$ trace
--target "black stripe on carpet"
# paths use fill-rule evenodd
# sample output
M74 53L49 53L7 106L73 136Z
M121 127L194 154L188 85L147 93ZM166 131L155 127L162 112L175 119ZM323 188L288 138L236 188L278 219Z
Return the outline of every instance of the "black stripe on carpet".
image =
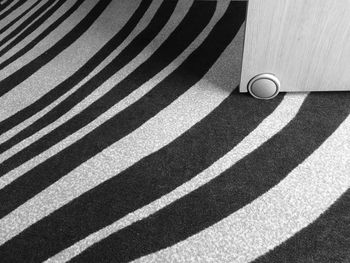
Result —
M19 84L28 78L38 70L53 59L60 53L77 40L94 22L102 13L107 7L112 0L100 0L88 14L80 21L78 25L62 38L53 46L44 53L33 60L12 74L1 81L0 82L0 96L2 96L14 88Z
M314 222L280 245L268 253L254 261L254 263L263 263L278 262L293 263L297 262L314 263L321 263L340 262L345 263L350 262L350 190L348 190L326 211Z
M231 4L229 9L225 15L218 23L211 32L203 44L195 51L189 57L179 68L164 81L158 85L152 96L150 96L140 104L138 109L144 111L149 108L149 102L152 106L152 111L148 113L153 115L170 103L198 81L208 70L235 36L244 19L242 12L246 5ZM103 138L108 141L97 142L103 144L108 143L108 145L115 140L115 136L120 136L120 134L116 133L117 129L112 126L110 130L103 127L97 132L102 133L108 132L108 134L100 134L100 136L96 136L97 134L92 133L94 139L89 138L81 141L84 145L96 142L96 138ZM121 128L120 121L124 120L124 125L129 123L129 118L124 118L120 120L117 115L108 125L116 125ZM27 253L33 253L29 250L21 249L23 254L10 256L12 262L16 262L16 258L11 258L14 256L19 259ZM230 22L237 20L241 21L237 25L228 32L223 29L232 24ZM15 241L10 241L1 248L1 253L6 253L9 251L7 246L11 246ZM85 149L96 149L96 145L91 145L92 147L89 146ZM63 150L68 153L72 153L72 149L68 150ZM80 154L82 148L78 147ZM235 17L237 13L239 18ZM158 100L163 97L162 101ZM148 115L144 116L148 119ZM114 132L110 133L111 129ZM7 256L2 257L7 259ZM57 158L59 154L54 157ZM101 145L104 147L107 145ZM27 244L32 242L26 242ZM217 41L219 41L219 46Z
M20 246L20 251L31 251L36 254L38 249L43 247L57 251L69 246L139 208L169 192L195 176L229 151L238 143L266 117L272 112L284 96L279 97L267 104L249 97L242 98L235 91L213 112L183 135L161 150L146 157L131 167L81 196L62 208L49 215L14 238L10 243L19 250L19 243L26 244L26 246ZM207 158L203 158L202 152L207 152ZM237 123L245 124L238 127Z
M9 0L4 3L0 5L0 12L3 10L13 2L13 1L14 0L10 1L12 0Z
M45 12L50 6L54 4L55 0L49 0L48 2L43 5L31 15L26 19L18 26L13 30L6 36L0 40L0 47L3 46L12 39L16 37L19 34L29 25L35 20L42 14L45 14Z
M75 73L30 105L5 120L0 122L0 134L4 133L16 126L28 118L34 115L67 92L81 81L87 76L107 57L125 40L134 29L141 19L151 4L152 0L143 0L134 13L123 27L95 54L80 68Z
M115 73L119 69L124 66L141 51L146 45L150 43L165 25L176 7L177 1L164 1L162 5L159 9L146 29L140 33L128 47L100 72L46 115L4 144L6 145L11 143L21 136L26 135L26 132L31 133L32 126L37 129L36 125L41 128L58 118L101 85L107 79ZM51 147L66 137L72 134L96 118L111 107L118 101L116 97L111 97L111 91L94 102L81 112L56 129L0 164L0 175L2 175ZM146 67L146 71L151 69ZM113 90L118 90L115 86ZM148 75L145 76L147 80Z
M25 2L26 1L18 1L18 2L6 11L4 13L0 14L0 20L2 20L6 18L6 17L17 9L21 7ZM20 19L36 6L41 0L38 0L35 2L28 8L13 20L6 26L8 28ZM4 32L7 29L2 28L1 30L0 28L0 34Z
M38 44L42 40L48 35L52 32L62 23L68 18L69 18L72 13L74 13L85 0L77 0L73 6L63 14L54 22L49 26L41 33L26 45L10 57L0 64L0 70L4 69L7 66L25 54Z
M169 37L151 57L127 77L95 102L61 126L32 146L30 146L18 156L24 156L25 152L32 152L33 153L19 159L23 160L32 158L34 149L35 154L46 149L60 140L78 130L96 118L160 71L181 53L193 40L201 31L207 23L211 16L210 12L205 13L201 7L200 2L196 2L181 23ZM164 26L170 16L169 12L165 13L163 9L167 4L158 10L158 15L154 16L150 24L116 57L102 70L47 114L29 126L1 145L0 146L0 153L2 152L56 120L71 109L101 85L107 79L128 63L135 57L152 41ZM202 19L197 21L196 18L201 13ZM49 145L46 144L43 149L45 142L50 141ZM39 149L40 142L44 142ZM11 158L13 164L17 162ZM176 2L172 1L173 7ZM46 139L48 138L57 138L55 139ZM168 14L169 17L163 16ZM214 9L207 9L211 11Z
M99 260L105 262L126 262L173 245L199 232L223 219L254 200L281 181L294 168L317 149L336 129L350 113L349 103L344 103L344 98L350 103L350 94L338 93L324 94L320 93L309 96L304 103L297 116L279 133L266 143L219 176L210 182L180 199L149 217L121 230L89 248L71 262L95 262ZM324 111L325 108L334 110Z
M0 56L2 56L11 49L19 43L29 35L31 34L39 28L37 27L39 27L44 24L46 20L52 16L67 0L63 0L59 1L49 9L41 16L34 22L23 31L7 45L3 48L0 51Z

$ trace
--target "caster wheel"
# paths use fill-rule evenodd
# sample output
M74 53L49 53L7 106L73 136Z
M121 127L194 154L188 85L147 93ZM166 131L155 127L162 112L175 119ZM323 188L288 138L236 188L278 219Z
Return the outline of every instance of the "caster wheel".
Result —
M271 99L277 96L280 90L280 82L276 76L272 74L266 74L261 74L256 76L252 79L251 80L248 85L248 90L252 96L258 99L262 99L267 100Z

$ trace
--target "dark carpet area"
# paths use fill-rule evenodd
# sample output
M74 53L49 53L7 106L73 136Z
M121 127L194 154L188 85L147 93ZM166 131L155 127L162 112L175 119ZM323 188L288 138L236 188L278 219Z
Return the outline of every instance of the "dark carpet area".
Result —
M262 101L238 92L243 47L246 1L150 0L0 0L0 262L8 263L47 262L168 262L345 263L350 262L350 92L308 93L282 93L272 100Z

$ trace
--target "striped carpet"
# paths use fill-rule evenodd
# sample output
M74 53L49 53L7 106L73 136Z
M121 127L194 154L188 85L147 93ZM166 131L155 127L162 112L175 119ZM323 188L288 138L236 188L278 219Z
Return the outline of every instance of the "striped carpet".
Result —
M281 94L271 101L260 101L238 91L244 32L246 5L245 1L142 0L4 0L0 2L0 262L146 262L305 262L309 263L350 262L350 92Z

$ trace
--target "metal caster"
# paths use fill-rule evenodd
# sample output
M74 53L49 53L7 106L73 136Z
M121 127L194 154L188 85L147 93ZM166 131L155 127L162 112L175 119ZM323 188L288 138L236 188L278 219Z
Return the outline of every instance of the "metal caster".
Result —
M258 99L262 99L267 100L271 99L277 96L280 90L280 82L276 76L272 74L264 73L266 74L260 74L256 76L252 79L250 81L248 84L248 90L252 96Z

